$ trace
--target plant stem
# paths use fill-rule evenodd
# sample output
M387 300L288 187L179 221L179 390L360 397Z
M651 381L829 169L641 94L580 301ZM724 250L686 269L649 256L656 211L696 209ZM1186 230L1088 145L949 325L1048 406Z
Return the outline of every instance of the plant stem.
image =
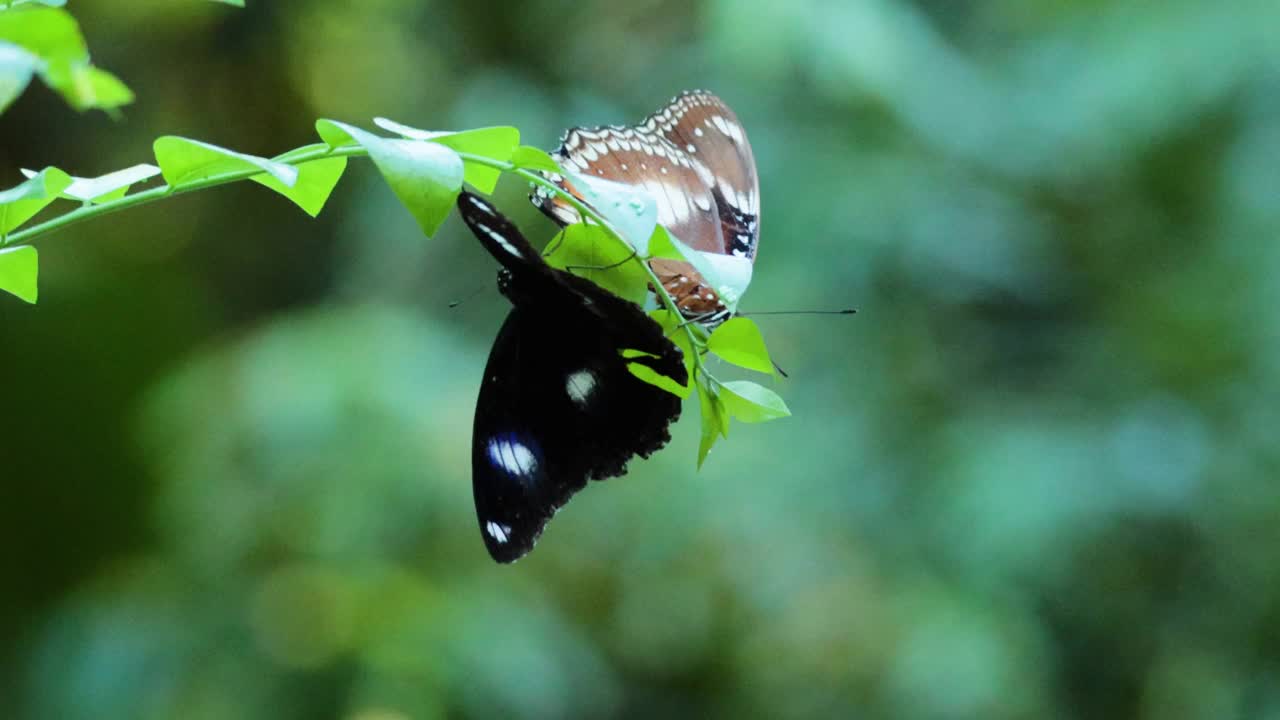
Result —
M98 204L90 204L1 238L0 247L26 243L84 221L170 197L243 180L264 173L259 169L246 169L217 174L175 188L166 184ZM634 252L632 259L642 267L662 305L677 318L683 317L675 303L653 270L611 223L594 209L540 174L494 158L463 152L457 152L463 160L515 174L560 196L586 218L599 225L610 235ZM338 148L321 148L289 158L287 164L296 166L312 161L335 157L364 157L369 154L361 145L351 145ZM690 324L685 322L678 327L685 332L692 350L695 376L699 373L710 379L697 349L702 345Z
M87 205L44 222L10 234L0 241L0 247L30 242L42 236L90 219L149 203L166 198L242 180L265 173L259 169L246 169L217 174L185 184L178 189L166 184L98 204ZM287 164L298 165L311 161L335 157L347 157L368 155L364 148L357 146L345 146L337 149L325 148L298 155L290 159Z

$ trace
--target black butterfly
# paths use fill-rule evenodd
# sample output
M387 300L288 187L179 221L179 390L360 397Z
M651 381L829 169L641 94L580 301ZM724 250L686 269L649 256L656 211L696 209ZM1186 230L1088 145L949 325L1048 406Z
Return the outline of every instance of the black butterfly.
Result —
M549 266L512 223L480 197L464 192L458 199L460 214L488 251L503 265L498 276L499 289L514 306L499 332L487 363L475 413L472 450L473 489L480 529L488 551L497 562L513 562L529 552L553 514L590 480L622 475L631 456L647 457L670 441L668 425L680 416L680 398L632 375L626 363L638 362L684 386L689 378L679 349L665 336L663 330L638 307L587 280ZM646 354L625 359L621 352L630 348Z

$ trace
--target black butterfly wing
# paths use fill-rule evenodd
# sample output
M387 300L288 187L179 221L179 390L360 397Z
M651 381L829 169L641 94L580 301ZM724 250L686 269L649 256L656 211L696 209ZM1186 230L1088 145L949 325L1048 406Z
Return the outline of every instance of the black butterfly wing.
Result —
M640 308L583 279L546 266L511 224L480 199L467 195L458 202L465 220L485 245L505 266L501 287L515 307L501 328L487 363L475 414L472 455L473 487L481 534L493 559L511 563L529 551L553 514L590 480L622 475L631 456L646 457L669 442L668 425L680 415L680 399L631 375L626 362L640 362L683 385L688 379L679 350ZM629 360L621 355L624 349L640 350L647 355Z

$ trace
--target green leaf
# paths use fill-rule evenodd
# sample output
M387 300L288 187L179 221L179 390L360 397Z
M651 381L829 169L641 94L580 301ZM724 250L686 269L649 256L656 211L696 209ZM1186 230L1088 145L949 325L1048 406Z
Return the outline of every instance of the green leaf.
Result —
M750 318L734 317L719 326L711 335L708 342L709 349L727 362L749 369L769 374L774 373L774 368L758 326Z
M638 261L633 263L630 259L634 253L601 227L576 224L564 228L548 245L549 252L544 256L549 265L588 279L622 298L642 305L647 294L648 275Z
M731 381L720 384L720 395L728 412L732 417L744 422L753 423L763 422L792 415L784 402L776 393L751 381Z
M685 260L684 254L676 247L674 238L664 226L657 224L649 241L647 259L660 259Z
M519 132L517 128L508 126L497 126L457 132L447 131L429 131L411 127L379 116L373 121L378 126L409 139L435 142L463 153L482 156L501 162L510 162L515 149L519 146ZM488 165L465 159L465 181L483 193L488 194L493 193L502 171Z
M144 163L94 178L81 178L72 176L72 183L61 192L61 197L82 202L102 203L123 197L132 185L160 174L160 169L152 165ZM29 178L37 174L33 171L24 168L21 172Z
M322 119L317 121L315 126L318 134L327 146L334 150L346 147L358 147L362 145L344 128L350 127L336 121Z
M7 234L24 223L58 197L61 192L71 184L72 180L65 172L53 167L44 169L16 187L0 192L0 235Z
M77 63L69 66L52 66L46 74L46 79L49 85L61 93L66 101L77 110L95 109L111 110L130 103L134 100L134 94L124 83L111 73L91 65Z
M662 327L665 336L681 349L685 366L689 376L693 378L694 357L695 351L688 335L682 326L685 320L663 308L648 312L649 316Z
M659 373L646 364L635 362L629 362L626 366L630 373L636 377L646 382L669 392L683 400L688 398L692 390L691 385L681 385L671 378Z
M12 43L0 41L0 114L27 88L38 65L38 59L28 51Z
M91 65L87 46L77 23L71 15L58 7L61 3L45 3L43 7L28 6L0 13L0 40L20 46L38 58L37 70L46 84L59 93L76 109L98 108L110 110L133 101L133 93L114 75Z
M256 156L241 153L200 141L174 136L165 136L156 140L153 145L155 157L166 181L174 188L182 188L214 176L238 171L259 170L267 173L284 185L291 187L297 182L298 170L291 166Z
M24 7L0 13L0 40L20 46L50 65L69 65L73 63L87 63L89 58L87 46L75 20L67 11L50 7Z
M211 0L214 2L218 2L224 4L230 5L235 7L244 8L245 6L244 0Z
M517 167L525 169L543 171L563 175L564 171L554 159L547 153L539 148L528 146L520 146L512 153L511 162Z
M34 247L27 245L0 250L0 289L8 292L31 304L36 304L38 295L38 252Z
M682 399L687 399L692 389L692 383L681 385L672 378L659 373L646 364L638 363L628 363L628 369L635 376L649 383L666 390L676 395ZM619 354L625 359L646 358L657 358L657 355L636 349L622 349Z
M461 158L451 149L435 142L389 139L377 136L355 127L331 120L318 120L317 132L332 147L354 141L365 148L392 190L416 219L425 234L433 235L448 215L462 187L464 170Z
M623 239L643 255L648 255L648 242L657 223L656 203L650 194L633 186L582 175L566 171L565 176L594 210L602 216L622 235Z
M706 382L698 382L698 391L701 413L701 435L697 466L699 470L719 437L727 435L727 414L722 401L712 387Z
M264 174L254 175L250 179L274 190L292 201L312 217L316 217L321 211L334 188L344 172L347 165L347 158L341 156L316 160L296 165L299 177L291 188L272 176ZM293 150L272 158L274 162L291 163L294 158L326 148L326 144L313 144Z

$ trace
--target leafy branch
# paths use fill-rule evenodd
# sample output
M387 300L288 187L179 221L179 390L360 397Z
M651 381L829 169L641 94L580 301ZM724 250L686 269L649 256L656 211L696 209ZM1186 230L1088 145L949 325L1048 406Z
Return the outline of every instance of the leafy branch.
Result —
M683 351L690 378L689 386L678 386L639 363L627 364L634 374L685 399L697 388L703 415L703 435L699 455L699 466L718 437L727 436L730 417L754 423L789 415L784 402L770 390L749 381L720 382L708 369L704 357L712 353L726 362L768 374L774 370L758 328L747 318L732 318L712 332L684 319L648 262L658 256L693 261L710 282L718 286L713 269L657 222L655 202L640 190L567 173L551 156L538 149L521 145L516 127L491 127L458 132L424 131L380 118L374 122L398 136L382 136L345 123L321 119L315 124L322 143L303 146L272 158L259 157L188 138L161 136L153 145L155 165L141 164L96 178L76 178L55 167L29 173L26 182L0 193L0 287L33 304L37 300L38 255L32 243L77 223L182 194L245 180L256 182L288 198L310 215L317 216L344 172L349 157L368 157L428 237L434 235L450 212L464 183L491 195L503 173L512 175L555 195L576 209L586 223L568 226L549 244L548 263L572 270L580 258L621 258L615 263L579 263L579 271L625 298L641 301L651 289L662 307L652 314ZM59 199L77 202L81 206L24 228L28 221ZM546 173L567 175L592 198L589 203L561 189ZM161 175L164 184L130 193L132 187Z

